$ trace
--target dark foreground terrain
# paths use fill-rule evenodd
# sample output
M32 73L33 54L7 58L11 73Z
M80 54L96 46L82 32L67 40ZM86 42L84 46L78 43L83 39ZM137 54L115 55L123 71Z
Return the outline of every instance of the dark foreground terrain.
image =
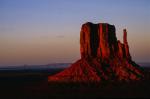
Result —
M146 72L146 79L142 81L138 82L124 83L119 83L115 82L110 84L111 83L91 84L73 84L67 83L69 84L55 83L49 83L48 85L47 79L48 75L51 75L63 70L64 69L52 69L48 70L46 69L38 70L40 69L20 70L0 70L0 99L57 99L70 99L77 98L88 99L107 98L139 98L137 97L146 98L150 98L150 70L149 68L145 68Z

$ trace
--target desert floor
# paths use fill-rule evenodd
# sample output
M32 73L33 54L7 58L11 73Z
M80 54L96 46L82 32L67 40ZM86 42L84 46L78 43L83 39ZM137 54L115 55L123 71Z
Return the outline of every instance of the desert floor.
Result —
M59 83L48 83L47 77L50 75L54 74L64 69L60 69L40 70L10 70L0 71L0 99L71 99L75 98L84 99L88 99L107 98L139 98L137 97L146 98L150 98L150 70L149 68L145 68L146 72L147 71L145 80L139 82L123 83L125 82L119 83L107 83L109 82L98 84L73 84L67 83L69 84Z

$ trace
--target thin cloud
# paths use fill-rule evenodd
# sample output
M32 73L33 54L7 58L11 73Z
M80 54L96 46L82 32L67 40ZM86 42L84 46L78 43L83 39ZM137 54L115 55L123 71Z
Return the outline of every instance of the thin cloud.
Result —
M60 38L64 38L66 36L62 35L58 35L55 37Z

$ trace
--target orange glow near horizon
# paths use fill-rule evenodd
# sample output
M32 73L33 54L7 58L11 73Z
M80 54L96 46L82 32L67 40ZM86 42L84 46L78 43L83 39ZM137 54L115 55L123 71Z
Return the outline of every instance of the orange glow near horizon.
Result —
M0 66L12 65L35 64L46 64L55 62L59 63L60 62L73 62L80 58L80 33L81 25L86 22L101 23L107 23L115 25L117 38L122 41L123 33L123 29L126 28L128 32L128 41L130 53L133 59L137 62L150 62L150 38L149 40L150 35L149 31L150 23L150 11L147 9L150 9L150 0L139 0L135 1L127 0L123 1L115 0L97 0L95 3L91 0L84 1L76 0L75 1L71 0L61 1L45 0L41 1L31 0L2 0L0 3L1 8L0 11L1 15L0 16Z

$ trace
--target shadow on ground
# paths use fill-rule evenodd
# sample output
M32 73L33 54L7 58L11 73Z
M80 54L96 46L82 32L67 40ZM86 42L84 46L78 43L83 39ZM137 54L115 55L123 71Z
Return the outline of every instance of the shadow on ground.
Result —
M58 72L62 70L63 69L56 69L58 70L52 69L54 70L38 70L36 71L32 70L12 71L0 71L0 98L3 99L73 99L77 98L81 99L88 99L107 98L150 98L150 74L147 70L146 76L147 75L145 80L139 82L123 83L116 83L116 82L109 84L111 83L104 83L98 84L100 83L94 84L86 84L82 83L78 84L72 83L50 83L48 84L47 80L47 76Z

